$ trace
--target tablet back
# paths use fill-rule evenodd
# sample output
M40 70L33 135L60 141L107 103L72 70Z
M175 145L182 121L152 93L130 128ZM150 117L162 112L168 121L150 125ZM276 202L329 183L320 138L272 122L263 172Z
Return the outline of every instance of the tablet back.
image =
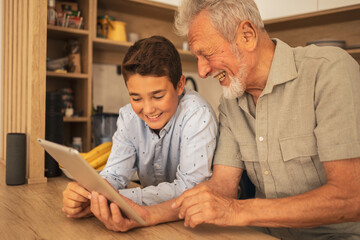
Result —
M77 150L62 145L38 138L38 141L45 150L63 167L71 174L73 178L89 191L95 191L105 196L109 201L116 203L120 207L121 211L125 213L128 217L133 219L142 225L146 225L145 221L129 206L116 190L91 167L81 156Z

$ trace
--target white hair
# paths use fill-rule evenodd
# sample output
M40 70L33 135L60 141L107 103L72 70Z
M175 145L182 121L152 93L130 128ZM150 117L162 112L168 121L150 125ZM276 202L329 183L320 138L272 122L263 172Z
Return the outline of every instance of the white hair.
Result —
M258 9L254 0L182 0L181 4L178 9L175 16L175 27L178 35L185 36L188 34L190 24L196 15L200 13L202 10L206 10L209 14L212 24L217 31L226 39L230 42L234 41L237 29L240 23L245 20L249 20L251 22L259 29L264 30L264 25Z

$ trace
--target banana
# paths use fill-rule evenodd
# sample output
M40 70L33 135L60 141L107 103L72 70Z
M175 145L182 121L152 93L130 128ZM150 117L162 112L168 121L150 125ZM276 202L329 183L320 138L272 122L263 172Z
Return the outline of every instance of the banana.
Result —
M111 151L109 151L105 153L101 155L101 156L90 162L89 163L92 167L96 169L97 168L101 166L107 162L109 156Z
M96 168L97 171L99 171L103 170L106 165L106 161L105 164L102 165Z
M112 143L113 142L106 142L96 147L87 153L86 153L84 157L86 161L91 162L95 160L104 154L110 151L111 151Z

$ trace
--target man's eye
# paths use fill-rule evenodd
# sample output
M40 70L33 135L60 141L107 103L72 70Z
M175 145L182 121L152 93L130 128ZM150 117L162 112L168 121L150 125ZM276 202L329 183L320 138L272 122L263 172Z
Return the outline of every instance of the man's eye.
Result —
M204 58L208 59L212 57L213 54L204 54Z

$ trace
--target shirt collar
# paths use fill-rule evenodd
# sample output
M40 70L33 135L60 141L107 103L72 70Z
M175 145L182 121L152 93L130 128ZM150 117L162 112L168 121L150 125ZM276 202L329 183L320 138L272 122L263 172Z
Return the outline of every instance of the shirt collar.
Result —
M293 49L288 45L280 40L275 38L276 39L272 39L276 46L271 66L266 85L262 93L264 95L272 92L273 87L280 84L290 81L294 79L298 76L295 60Z

